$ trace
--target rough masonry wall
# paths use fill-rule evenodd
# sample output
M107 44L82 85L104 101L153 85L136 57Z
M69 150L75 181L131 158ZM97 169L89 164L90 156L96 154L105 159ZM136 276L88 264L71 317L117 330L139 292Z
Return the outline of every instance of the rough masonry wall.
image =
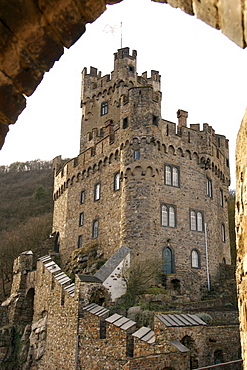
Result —
M247 133L247 114L246 111L239 131L237 140L236 163L237 192L236 193L236 226L237 248L237 269L236 274L238 290L240 321L241 340L242 348L242 355L244 362L244 369L247 369L247 322L246 317L247 309L247 305L246 301L247 297L247 147L246 143Z

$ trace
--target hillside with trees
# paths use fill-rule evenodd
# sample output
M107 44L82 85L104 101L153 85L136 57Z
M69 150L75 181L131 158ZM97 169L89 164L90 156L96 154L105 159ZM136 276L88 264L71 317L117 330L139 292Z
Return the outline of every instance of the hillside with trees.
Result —
M53 185L52 163L37 160L24 163L18 162L14 163L9 166L0 166L0 265L0 301L9 294L9 290L12 277L12 267L13 261L22 251L31 250L34 252L36 258L48 252L50 244L46 242L51 232L53 203L52 197Z

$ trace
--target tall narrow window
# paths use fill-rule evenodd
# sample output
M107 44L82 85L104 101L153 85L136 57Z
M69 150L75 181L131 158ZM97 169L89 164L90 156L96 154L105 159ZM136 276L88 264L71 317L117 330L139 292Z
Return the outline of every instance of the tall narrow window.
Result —
M114 191L116 191L120 189L120 174L118 171L114 176Z
M221 228L222 242L225 242L226 240L225 230L225 226L224 223L222 223Z
M82 235L80 235L78 236L78 240L77 244L78 248L81 248L82 246Z
M203 231L203 221L202 214L201 212L197 212L197 230L199 231Z
M85 190L81 191L80 202L82 205L85 201L85 191L83 191Z
M140 150L138 149L136 150L134 150L134 159L136 160L140 159Z
M196 213L195 211L191 211L190 214L191 230L196 230Z
M207 182L206 188L207 194L207 196L211 198L212 198L213 194L212 189L212 181L208 176L206 180Z
M170 185L172 184L171 181L171 167L168 165L166 165L165 168L165 181L166 185Z
M123 120L123 129L126 129L128 126L128 117L125 117Z
M220 194L219 192L220 198L220 206L223 207L224 205L223 191L224 190L220 189Z
M165 184L170 186L179 187L179 167L168 164L165 164Z
M161 214L161 222L162 226L168 226L168 209L166 205L162 205Z
M163 251L163 262L164 260L163 269L164 273L173 273L173 257L172 250L168 247L166 247Z
M198 231L202 232L204 230L203 223L203 213L200 211L194 210L190 210L190 229L194 231Z
M82 212L81 214L80 212L79 221L79 226L83 226L84 224L84 212Z
M194 249L193 251L192 249L191 256L191 267L194 268L200 268L200 258L199 253L198 251Z
M108 112L108 102L103 102L101 105L101 116L106 115Z
M153 115L153 122L152 120L153 125L158 126L158 116Z
M175 167L173 167L172 170L172 185L176 187L178 187L179 183L178 178L178 169Z
M93 223L92 234L92 238L97 238L98 236L98 220L94 220Z
M161 224L162 226L171 227L176 227L176 211L175 206L164 204L161 207Z
M95 185L94 192L94 200L96 201L100 199L100 183L98 183Z

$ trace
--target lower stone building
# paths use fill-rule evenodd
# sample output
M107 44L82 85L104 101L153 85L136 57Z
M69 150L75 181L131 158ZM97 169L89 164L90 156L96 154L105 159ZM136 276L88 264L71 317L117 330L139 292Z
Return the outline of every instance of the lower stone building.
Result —
M35 369L49 370L62 369L66 370L99 369L112 370L125 369L180 370L195 369L205 366L237 360L240 355L238 316L237 311L223 295L217 298L191 303L186 308L186 304L176 304L176 311L163 310L159 312L149 312L151 319L148 326L143 325L132 317L130 310L125 315L115 309L107 298L107 291L98 277L94 275L76 275L74 283L49 256L42 257L38 260L36 269L33 269L32 252L27 252L20 255L14 264L14 278L10 297L2 305L1 310L8 308L8 323L0 332L0 369ZM240 369L240 363L236 362L225 368L235 370ZM229 285L233 281L228 273L228 281L224 281ZM131 311L142 312L135 307ZM222 278L222 288L225 283ZM163 300L169 299L166 295Z

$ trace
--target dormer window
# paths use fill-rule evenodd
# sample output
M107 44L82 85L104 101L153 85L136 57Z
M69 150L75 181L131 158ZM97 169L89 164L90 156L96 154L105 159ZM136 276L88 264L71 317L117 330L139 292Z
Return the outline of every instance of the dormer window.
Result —
M108 112L108 102L103 102L101 105L101 116L106 115Z

